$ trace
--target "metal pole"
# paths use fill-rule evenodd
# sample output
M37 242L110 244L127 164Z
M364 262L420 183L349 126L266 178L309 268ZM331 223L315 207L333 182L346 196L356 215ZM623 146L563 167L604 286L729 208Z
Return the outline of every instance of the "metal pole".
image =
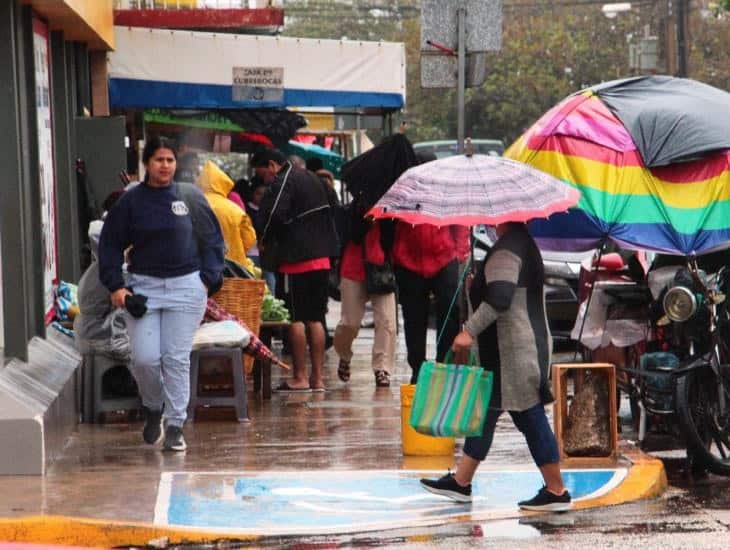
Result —
M685 78L688 76L688 55L687 32L687 27L689 0L678 0L677 7L677 54L678 58L677 63L677 76Z
M466 30L466 8L462 2L458 9L457 15L458 51L457 50L458 62L457 101L457 153L461 155L464 151L465 123L465 80L466 58L465 46Z

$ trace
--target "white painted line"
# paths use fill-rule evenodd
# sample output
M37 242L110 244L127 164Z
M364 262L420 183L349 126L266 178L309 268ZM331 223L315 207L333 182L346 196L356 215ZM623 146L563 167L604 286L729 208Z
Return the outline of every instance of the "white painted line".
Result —
M161 475L194 475L198 476L213 475L259 476L266 475L301 477L309 473L319 474L326 472L338 475L381 474L443 474L445 469L376 469L372 470L366 469L359 470L347 469L335 469L301 470L295 471L270 469L272 470L229 470L207 471L183 471L165 472ZM527 471L539 472L538 467L532 466L520 469L481 468L476 472L487 473L523 473ZM561 472L613 472L628 471L623 467L617 468L604 467L600 468L580 468L562 469Z
M156 525L168 525L168 512L170 504L173 473L168 472L162 472L160 478L156 503L154 513L153 523Z
M616 469L611 479L599 489L589 494L579 498L573 499L573 502L577 502L597 498L605 495L620 485L624 481L628 474L628 469L624 468Z

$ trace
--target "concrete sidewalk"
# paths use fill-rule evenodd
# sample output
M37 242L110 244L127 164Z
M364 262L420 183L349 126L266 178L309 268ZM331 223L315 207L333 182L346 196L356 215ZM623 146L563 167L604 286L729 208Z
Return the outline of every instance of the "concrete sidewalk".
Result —
M493 448L476 481L474 505L458 505L420 490L417 479L422 475L440 474L453 465L453 457L404 457L401 452L399 384L409 382L402 333L399 338L398 367L389 388L376 389L369 363L372 330L367 329L357 342L350 383L343 384L336 377L337 357L333 350L327 353L326 379L329 390L323 394L275 394L269 402L255 396L249 402L251 422L240 424L231 415L225 420L188 422L185 432L189 450L183 454L168 454L141 443L141 424L81 425L45 477L4 477L0 506L0 540L94 546L139 545L164 536L173 542L229 539L259 540L274 536L350 533L424 527L455 522L521 517L515 501L533 495L541 484L523 439L505 414L500 421ZM626 447L618 464L614 469L565 473L568 486L579 499L576 508L615 504L659 495L667 485L662 463ZM337 324L338 304L333 303L328 323L331 329Z

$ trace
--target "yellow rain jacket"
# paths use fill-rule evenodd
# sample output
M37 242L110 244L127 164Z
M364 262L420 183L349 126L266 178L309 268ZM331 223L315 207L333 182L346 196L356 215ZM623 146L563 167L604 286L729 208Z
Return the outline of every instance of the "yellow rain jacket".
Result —
M227 250L226 257L240 264L253 273L260 277L260 272L250 259L246 257L246 252L255 245L257 237L250 218L240 207L231 201L227 197L234 187L234 182L213 161L207 161L204 166L198 179L198 185L203 192L220 224Z

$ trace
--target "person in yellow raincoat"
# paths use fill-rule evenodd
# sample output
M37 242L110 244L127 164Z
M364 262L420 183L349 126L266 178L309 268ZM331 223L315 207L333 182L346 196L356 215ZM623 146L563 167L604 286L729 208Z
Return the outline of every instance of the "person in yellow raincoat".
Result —
M227 250L225 257L239 263L249 271L259 277L261 276L260 269L255 267L251 259L246 256L246 252L256 244L256 233L250 218L240 207L227 198L234 186L234 181L212 161L207 161L200 174L197 183L203 192L220 224Z

